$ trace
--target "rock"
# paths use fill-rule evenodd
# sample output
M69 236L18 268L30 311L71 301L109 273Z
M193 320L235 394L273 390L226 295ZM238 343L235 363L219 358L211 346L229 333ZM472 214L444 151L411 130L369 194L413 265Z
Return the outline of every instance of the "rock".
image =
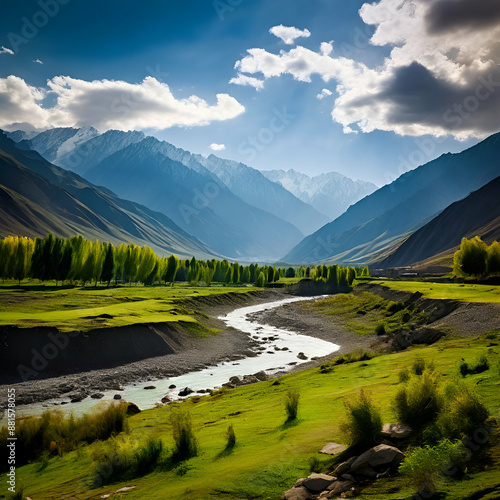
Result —
M232 376L229 380L229 383L234 386L237 386L242 385L242 382L240 378L236 376Z
M115 394L113 398L115 400L121 400L122 398L123 397L119 394Z
M345 481L355 482L355 480L353 476L347 473L341 476L341 480L342 479Z
M100 399L104 397L104 394L102 393L95 393L90 396L93 399Z
M161 403L166 404L171 402L173 400L170 397L166 396L165 396L161 399Z
M268 375L262 370L252 375L255 377L260 381L264 381L268 380Z
M184 397L189 395L193 393L195 391L188 387L186 387L180 391L179 394L180 397Z
M260 380L254 376L252 375L245 375L243 378L242 383L245 385L256 383L260 382Z
M297 358L298 358L302 360L307 360L308 358L303 352L299 352L298 356L297 354Z
M353 456L345 462L341 463L337 467L334 471L334 475L339 476L348 472L351 468L351 466L357 458L356 456Z
M72 403L76 403L82 401L87 396L83 393L78 393L76 394L72 394L68 396L66 396L70 398L70 402Z
M169 387L169 389L175 389L176 387L176 385L175 384L171 384Z
M130 401L127 405L127 412L126 410L127 415L133 415L137 414L141 412L141 409L135 404L131 402Z
M361 455L352 463L351 468L352 471L372 477L368 469L371 468L376 468L380 466L395 468L403 461L404 455L398 448L391 446L382 444L370 449Z
M332 442L331 442L327 444L320 450L320 454L321 453L329 455L335 455L341 453L347 448L343 445L338 443Z
M424 344L428 345L432 344L436 342L446 334L436 329L432 328L421 328L413 332L411 339L413 344Z
M391 439L404 439L409 437L412 433L412 428L406 424L398 423L393 424L383 424L382 435L383 437Z
M290 349L288 347L284 347L280 350L284 351L288 351Z
M303 485L304 481L308 478L299 478L294 485L295 489L296 488Z
M367 465L365 465L365 466L361 468L356 470L356 474L367 477L368 478L375 479L377 476L377 472L371 466Z
M307 489L301 486L302 487L293 488L284 493L282 497L282 500L314 500L314 498Z
M152 390L156 389L156 386L150 385L149 386L145 386L144 389L147 390Z
M335 477L325 474L319 474L313 473L303 482L303 486L308 490L313 493L319 493L327 489L336 479Z
M352 487L354 483L351 481L336 481L330 485L327 489L330 491L329 498L333 498L347 491Z

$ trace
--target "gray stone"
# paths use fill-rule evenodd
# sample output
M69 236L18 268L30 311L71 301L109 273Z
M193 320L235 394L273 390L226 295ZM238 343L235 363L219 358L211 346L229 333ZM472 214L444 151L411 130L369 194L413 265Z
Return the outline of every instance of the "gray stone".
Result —
M361 473L360 471L368 467L374 468L380 466L397 466L404 460L404 454L399 449L388 445L382 444L368 450L356 459L351 466L352 471Z
M392 424L384 424L382 431L382 436L391 439L404 439L409 437L412 433L412 428L406 424L398 423Z
M133 415L137 414L141 412L141 409L135 404L131 402L130 402L128 403L127 404L127 412L126 410L127 415Z
M194 392L191 388L187 387L186 387L179 392L179 396L182 397L188 396Z
M302 360L306 360L308 359L306 355L302 352L298 352L300 353L297 355L297 359L298 358Z
M104 397L104 394L102 393L95 393L90 396L93 399L100 399Z
M255 377L260 381L264 381L268 380L268 375L262 370L252 375Z
M260 380L256 377L252 375L245 375L243 378L242 383L245 385L256 383L260 382Z
M293 488L285 492L282 497L282 500L314 500L314 498L307 489L301 486L302 487Z
M347 473L345 474L344 474L340 477L345 481L349 481L354 482L355 480L353 476Z
M172 400L169 396L165 396L161 399L161 403L166 404L171 402Z
M352 487L354 483L351 481L336 481L333 483L327 489L331 491L330 492L329 498L332 498L343 493L348 490Z
M320 450L320 454L321 453L329 455L334 455L338 454L342 452L347 448L343 445L338 443L332 442L331 442L327 444Z
M147 390L152 390L156 389L156 386L152 385L148 385L150 386L145 386L144 389Z
M336 479L335 477L325 474L321 474L313 473L303 482L303 486L313 493L319 493L327 489Z
M115 400L119 400L123 397L119 394L115 394L113 398Z
M358 458L355 456L353 456L346 461L338 465L334 472L335 475L339 476L350 471L352 463Z
M229 380L229 383L234 386L237 386L242 385L242 382L240 378L236 376L232 376Z

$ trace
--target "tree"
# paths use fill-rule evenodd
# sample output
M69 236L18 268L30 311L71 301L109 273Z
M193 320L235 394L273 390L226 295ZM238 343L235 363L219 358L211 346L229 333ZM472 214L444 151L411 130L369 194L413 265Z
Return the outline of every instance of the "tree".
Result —
M259 287L263 287L265 283L266 279L264 272L260 272L257 278L256 282L256 286Z
M248 266L245 266L243 269L240 280L243 283L249 283L250 281L250 271Z
M337 265L333 265L329 267L328 272L327 282L330 286L335 287L339 286L338 285L338 267Z
M500 245L498 241L494 241L487 249L487 266L488 274L493 275L491 274L496 274L500 273Z
M240 272L239 267L240 267L238 263L234 263L232 267L232 283L234 284L238 284L240 280Z
M107 286L109 286L114 274L115 265L114 250L114 246L111 244L107 244L105 250L105 255L103 263L101 277L102 281L107 282Z
M179 264L178 258L174 255L170 255L167 260L167 264L164 276L163 277L163 278L166 284L168 282L172 283L174 281L175 277Z
M458 275L464 275L479 276L486 275L487 269L487 263L488 253L486 244L477 236L470 240L463 238L461 244L460 249L454 254L454 272Z
M285 276L287 278L294 278L295 276L295 269L293 267L289 267L286 271Z
M204 281L206 286L209 287L211 286L211 282L215 272L215 270L207 266L208 267L205 267L203 271L203 275Z
M267 269L267 282L272 283L274 279L274 268L270 266L268 266Z

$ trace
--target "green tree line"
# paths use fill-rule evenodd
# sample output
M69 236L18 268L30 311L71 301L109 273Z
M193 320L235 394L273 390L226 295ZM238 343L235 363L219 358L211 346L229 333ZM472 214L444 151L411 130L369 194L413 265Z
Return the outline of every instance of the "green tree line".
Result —
M463 238L461 244L460 248L454 255L454 273L459 276L464 276L487 277L485 276L500 274L500 245L498 241L495 241L489 246L477 236L471 239Z
M132 243L116 245L87 240L80 235L67 239L50 234L46 237L31 239L26 237L10 236L0 240L0 279L15 279L20 282L28 277L42 281L54 280L58 283L64 282L97 283L141 283L148 285L164 283L187 282L194 285L202 282L208 287L213 282L228 284L255 284L262 287L267 283L276 282L282 278L302 278L306 277L338 286L351 286L356 276L368 276L368 268L353 269L349 267L331 266L295 267L281 268L276 266L252 264L245 266L235 262L215 260L180 259L175 255L158 257L148 245L141 247Z

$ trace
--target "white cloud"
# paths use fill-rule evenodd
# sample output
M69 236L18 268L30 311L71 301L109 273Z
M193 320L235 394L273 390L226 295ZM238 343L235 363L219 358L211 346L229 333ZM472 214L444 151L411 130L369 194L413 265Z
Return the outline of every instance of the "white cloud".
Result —
M324 99L324 98L332 95L332 92L329 90L325 88L326 89L322 89L322 91L316 96L318 100L320 100Z
M10 49L3 46L1 46L0 50L0 54L7 54L14 55L14 51L13 51Z
M278 25L270 28L269 32L275 36L281 39L285 44L289 45L293 45L296 39L301 37L308 38L311 34L309 30L305 29L301 30L295 27L286 27L282 25Z
M215 104L210 105L204 100L194 95L184 99L176 99L168 86L152 77L145 78L141 83L133 84L122 81L101 80L87 81L76 79L66 76L57 76L47 81L47 88L41 89L30 86L21 78L12 75L6 78L0 78L0 127L6 128L15 123L26 122L37 128L47 128L61 126L93 126L103 131L110 129L126 130L137 129L164 129L176 126L198 126L207 125L215 121L223 121L231 119L243 113L245 109L237 100L226 94L217 94ZM42 102L49 93L56 96L56 103L50 107L45 107Z
M226 149L225 145L223 144L219 144L213 143L210 145L210 149L211 149L214 151L222 151Z
M405 135L432 134L436 136L452 135L457 138L482 137L499 130L500 98L500 3L489 0L476 0L471 4L470 0L380 0L362 5L359 12L363 22L376 28L370 42L374 46L389 47L391 52L381 65L373 67L338 54L332 42L323 42L318 52L299 46L275 54L259 48L248 49L246 56L236 62L235 67L240 74L251 76L262 75L264 80L288 74L300 82L311 82L314 76L319 76L325 83L335 79L338 96L332 111L332 119L341 124L347 133L353 133L353 126L365 133L378 129Z
M232 78L229 82L231 84L235 84L245 86L251 86L258 90L262 90L264 86L264 81L258 79L247 75L238 74L237 76Z
M40 64L44 65L43 64L43 62L39 59L35 59L37 60L33 60L33 62Z

